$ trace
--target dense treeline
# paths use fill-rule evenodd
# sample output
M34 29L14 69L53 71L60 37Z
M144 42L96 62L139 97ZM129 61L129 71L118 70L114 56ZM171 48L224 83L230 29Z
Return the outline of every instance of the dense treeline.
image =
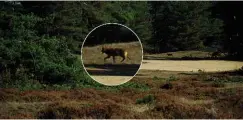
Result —
M45 84L50 85L57 84L86 85L90 85L94 84L85 73L82 67L81 62L77 56L80 52L80 48L83 41L86 36L91 30L99 25L107 22L124 24L134 30L140 38L143 44L145 52L162 52L180 50L202 50L210 47L223 50L229 53L228 55L237 59L243 59L242 22L241 8L242 2L174 2L170 1L164 2L91 2L84 1L68 2L44 2L46 1L39 2L21 1L23 2L10 1L6 2L0 2L0 83L1 87L20 87L27 86L41 88ZM93 42L99 43L105 40L101 40L94 35ZM117 38L121 38L116 36L109 39Z
M98 45L104 43L114 43L127 42L131 42L136 41L137 43L138 39L137 36L130 30L127 28L121 25L117 24L108 24L100 26L99 27L95 29L91 32L89 34L86 39L84 46L89 46Z
M154 48L158 48L160 53L162 51L180 50L184 50L199 49L205 47L206 45L210 45L215 41L221 40L219 36L222 29L221 30L222 25L222 21L218 19L211 16L210 6L211 7L213 2L197 2L193 1L187 2L177 2L171 1L173 2L162 2L160 5L155 2L151 2L151 11L153 30L154 28L153 37L154 37L150 42L155 45Z
M243 16L241 12L243 9L242 4L243 6L243 2L231 2L227 1L229 2L217 2L213 8L212 11L217 18L219 18L224 21L224 30L222 34L223 38L223 39L220 40L222 46L226 52L228 52L230 57L234 57L233 58L242 60L243 58L243 41L242 37L243 33L243 24L241 21L243 20Z

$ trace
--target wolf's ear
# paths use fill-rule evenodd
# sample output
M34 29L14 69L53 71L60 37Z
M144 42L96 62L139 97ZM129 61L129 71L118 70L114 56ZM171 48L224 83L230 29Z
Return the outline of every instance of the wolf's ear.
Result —
M101 50L102 54L104 50L104 46L102 46Z

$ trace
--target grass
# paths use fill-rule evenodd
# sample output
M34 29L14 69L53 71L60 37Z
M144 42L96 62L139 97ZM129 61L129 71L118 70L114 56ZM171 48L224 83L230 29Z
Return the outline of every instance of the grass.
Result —
M202 73L198 75L205 81L210 82L215 82L230 83L243 83L243 76L235 75L231 76L227 74L220 73L212 75L206 73Z
M214 81L212 84L213 87L225 87L225 83L221 81Z
M158 119L166 118L169 119L181 118L196 119L194 118L222 119L243 118L242 103L243 91L242 74L229 72L213 73L202 72L196 73L187 73L167 71L158 71L140 70L137 76L130 81L122 85L110 87L95 83L91 85L84 85L80 84L70 88L70 86L58 86L58 85L44 89L34 90L24 90L20 91L17 89L0 89L0 118L30 118L34 119L43 118L57 118L62 119L66 118L91 119ZM174 87L168 89L161 89L161 85L169 84ZM229 86L229 84L236 84L236 86Z
M159 80L165 80L165 78L161 78L156 76L155 75L152 79L156 81Z
M41 90L19 91L15 89L0 89L0 103L3 109L0 109L0 118L58 118L62 119L67 118L89 118L98 119L115 118L113 119L122 118L128 118L132 119L143 118L202 118L241 118L242 112L238 108L241 104L240 99L233 99L229 101L233 96L237 98L243 97L240 93L243 92L243 88L226 88L226 86L221 86L221 82L219 83L211 81L205 81L203 78L199 77L201 73L196 75L184 74L182 76L178 73L172 73L162 72L164 73L159 75L155 72L148 75L150 76L140 77L135 77L132 81L117 87L113 87L101 86L96 88L91 86L86 88L65 90L66 89L54 90ZM166 83L167 80L174 87L168 90L160 89L160 85ZM219 78L227 77L226 76L219 73L202 73L210 77L215 76ZM221 109L225 104L229 106L233 104L235 105L230 107L235 113L232 117L230 112L226 110L228 108ZM217 113L215 114L213 109L217 109ZM146 73L148 72L141 71L140 74ZM148 110L145 105L150 105ZM230 78L237 77L229 75Z
M121 90L122 89L130 89L136 91L146 91L150 90L149 86L147 86L147 85L143 83L138 83L134 82L130 81L132 82L128 82L118 86L103 86L103 85L99 87L96 87L96 89L107 91L112 92L117 92ZM93 88L93 86L83 86L86 88Z
M92 104L86 103L82 103L75 101L71 101L67 103L55 103L50 105L46 108L41 111L40 110L37 114L37 118L40 119L65 119L78 118L82 117L82 114L86 114L84 113L86 112L79 108L89 108L93 106ZM73 114L74 113L76 114Z
M168 81L175 81L179 79L175 76L174 75L170 76L167 80Z
M155 76L152 78L154 81L175 81L179 79L174 75L171 75L167 78Z

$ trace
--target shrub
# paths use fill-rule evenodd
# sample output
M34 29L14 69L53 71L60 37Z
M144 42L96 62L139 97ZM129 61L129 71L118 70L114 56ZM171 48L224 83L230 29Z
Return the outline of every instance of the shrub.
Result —
M171 76L166 80L169 81L174 81L179 79L173 75Z
M155 97L152 95L150 94L142 98L136 100L136 104L151 104L155 102Z
M163 85L159 88L164 89L172 89L173 88L171 83L167 83Z
M233 82L238 82L242 83L243 81L243 77L241 76L232 76L232 77L228 79L228 81Z
M212 84L213 87L224 87L226 85L221 81L214 81Z
M70 84L74 85L80 82L84 84L88 84L92 85L91 79L87 76L82 67L81 63L76 56L72 54L70 49L68 45L69 40L64 37L50 37L46 35L39 36L35 26L43 19L31 14L27 14L25 15L0 15L2 17L11 20L11 27L7 28L4 32L5 36L0 37L0 77L4 79L0 79L1 87L21 87L21 85L23 89L29 89L33 87L34 89L41 88L41 84Z
M155 76L154 75L153 80L159 80L159 77Z
M150 89L147 85L140 83L132 82L128 82L126 83L122 84L124 85L117 86L118 89L127 88L138 89L136 90L146 91Z

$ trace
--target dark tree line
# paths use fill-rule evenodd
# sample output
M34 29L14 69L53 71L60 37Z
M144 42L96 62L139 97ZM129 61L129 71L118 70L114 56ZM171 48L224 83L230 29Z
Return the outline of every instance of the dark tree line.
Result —
M99 27L92 31L87 37L84 45L86 46L90 46L102 44L107 43L113 43L130 42L134 41L137 42L138 40L138 39L134 33L127 28L123 26L116 24L107 24Z
M243 2L205 2L198 2L194 1L186 2L169 2L150 2L149 7L150 14L152 21L151 20L152 28L152 37L147 43L148 48L155 52L164 52L180 50L205 50L208 48L212 48L228 53L228 57L239 60L239 59L243 60L243 43L242 34L243 28L242 22L243 15L241 14Z
M181 50L187 50L200 49L206 46L209 46L216 42L220 40L220 35L222 31L222 27L223 25L222 20L213 17L211 12L212 2L195 2L160 2L159 4L156 2L150 2L151 7L150 11L152 19L153 33L152 32L153 38L149 41L151 45L154 44L153 48L158 49L157 51L160 52L172 51Z
M114 2L78 1L74 2L54 1L45 1L39 2L23 1L19 2L15 1L2 1L0 4L0 83L1 87L36 86L42 87L42 83L49 84L70 84L74 85L79 84L83 85L86 84L90 85L94 84L84 72L80 61L76 54L80 52L80 47L86 36L92 29L104 23L118 23L123 24L135 31L140 38L145 52L163 52L181 50L203 50L209 47L214 48L221 49L230 54L228 56L243 60L242 21L242 2L191 2L174 2L170 1L162 2ZM93 36L91 43L103 43L106 39L101 39L97 37L106 38L100 31L100 36ZM118 42L126 39L115 34L111 37L108 41L119 38ZM135 37L131 35L127 36L132 39Z
M224 50L228 52L230 56L234 57L237 59L243 59L243 37L242 39L243 31L243 26L242 19L243 21L243 16L241 12L243 9L242 7L243 3L243 2L238 2L234 1L236 2L217 2L214 7L213 9L213 13L217 15L217 17L223 20L224 22L224 30L222 34L224 37L221 41L222 44L221 44L224 49Z

